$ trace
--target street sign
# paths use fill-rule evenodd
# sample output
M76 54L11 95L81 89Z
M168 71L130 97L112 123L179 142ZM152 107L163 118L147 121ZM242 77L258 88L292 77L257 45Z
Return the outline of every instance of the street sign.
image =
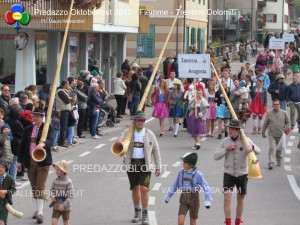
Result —
M294 34L283 34L283 40L286 42L294 42L295 40Z
M285 46L285 41L282 39L270 38L269 43L269 49L276 49L283 50Z
M178 68L179 78L210 78L211 76L210 59L210 55L208 54L178 54Z

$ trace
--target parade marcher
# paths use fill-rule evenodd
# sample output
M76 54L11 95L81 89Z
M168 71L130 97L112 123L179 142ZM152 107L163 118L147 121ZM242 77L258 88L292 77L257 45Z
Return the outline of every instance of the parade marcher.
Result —
M71 208L71 201L73 197L74 193L74 190L72 181L68 176L68 172L69 166L67 161L63 160L62 160L52 165L56 168L55 169L57 177L52 183L52 187L51 187L50 191L52 202L51 204L53 208L52 219L52 225L57 225L59 220L60 216L62 216L63 222L64 225L69 225L69 220Z
M271 84L268 89L268 91L271 95L272 100L276 100L274 99L280 100L280 108L284 110L286 110L286 105L287 87L288 87L286 83L285 82L285 76L281 74L278 74L276 77L276 81L272 83Z
M234 89L235 89L234 82L233 84L233 79L230 78L230 76L231 72L227 69L225 69L222 74L224 76L221 79L221 81L226 83L228 88L230 92Z
M114 94L117 104L117 114L116 118L122 118L121 114L121 110L123 102L123 98L125 93L126 88L127 88L123 79L123 73L118 71L117 76L114 81Z
M28 176L31 186L33 197L35 200L37 210L34 213L32 218L37 220L37 223L43 223L44 219L43 214L43 205L46 198L45 188L47 179L49 172L49 168L53 163L52 158L51 149L53 142L53 131L51 125L49 128L46 140L44 143L40 143L42 133L44 124L43 123L43 119L45 115L44 111L40 109L36 109L33 113L33 120L34 124L25 128L22 138L18 154L18 169L20 172L23 161L27 170ZM46 158L40 162L36 162L32 157L32 153L35 148L44 148L46 151Z
M219 89L216 93L215 98L215 103L217 104L216 111L216 117L218 121L218 139L221 139L222 137L222 120L224 124L224 125L228 123L228 121L230 118L231 117L230 114L225 98L222 92L220 86ZM222 82L223 87L229 99L230 95L230 92L228 88L227 89L227 84L224 82ZM229 136L228 135L227 129L225 126L225 137Z
M294 129L296 125L296 110L297 112L297 120L299 132L300 132L300 84L298 81L298 74L296 73L294 73L292 77L292 79L293 83L288 86L287 93L287 106L290 106L290 113L291 125L292 129Z
M197 225L198 214L200 207L200 199L199 192L203 189L205 196L204 206L209 210L212 199L209 186L202 173L196 167L198 156L196 153L188 153L182 157L181 158L183 161L183 168L179 172L176 179L173 184L168 190L167 194L164 198L165 202L168 203L176 191L180 191L180 203L178 215L178 225L184 225L186 215L189 210L190 216L190 225Z
M8 174L6 172L8 168L7 162L5 160L1 159L0 160L0 207L0 225L2 225L6 224L8 217L8 211L5 206L7 202L8 203L11 205L13 204L12 201L12 196L15 191L16 191L15 182L13 178Z
M167 81L163 79L160 83L160 86L155 89L151 96L152 105L156 106L155 107L153 113L153 117L159 119L160 129L160 136L164 135L164 120L169 117L168 108L168 99L169 91L166 82Z
M69 95L69 85L68 81L62 79L61 84L56 93L55 100L55 108L61 112L60 123L59 145L63 147L68 147L69 145L65 142L67 135L68 123L69 115L71 108L71 99Z
M205 90L205 98L207 101L209 105L209 108L207 109L206 116L206 136L209 137L213 137L214 130L215 126L216 114L215 95L216 94L215 89L215 84L213 81L209 81L208 84L208 89Z
M266 67L267 61L266 57L263 52L264 51L259 51L259 54L256 60L256 63L255 68L259 69L257 68L260 68L263 72L265 69L265 65Z
M255 78L254 83L256 85L258 79L261 79L263 82L263 87L267 89L269 88L270 84L270 79L268 75L266 74L264 74L263 70L260 68L258 68L257 71L258 73Z
M198 88L195 98L190 101L188 107L189 114L187 120L187 130L192 136L195 140L195 144L193 147L193 149L199 150L201 146L200 147L200 143L201 137L206 137L206 112L208 107L209 109L209 105L205 98L203 98L202 90ZM195 113L195 109L197 110Z
M171 118L173 119L174 127L174 137L177 137L179 128L179 120L184 117L183 112L184 114L184 101L183 97L184 97L183 93L181 90L181 82L178 80L177 79L174 83L174 87L172 91L170 92L168 97L169 107L169 118Z
M280 101L278 100L274 100L273 103L273 110L267 113L266 118L265 118L262 130L262 138L266 138L265 132L268 127L269 149L269 159L268 168L271 169L273 168L275 162L275 158L277 161L277 165L281 167L281 158L282 160L281 154L283 149L281 149L277 150L277 146L280 140L284 134L289 134L290 130L290 120L286 111L281 109L280 108Z
M142 225L149 225L148 214L148 205L150 185L151 172L155 170L155 176L159 176L161 169L161 159L159 147L155 134L149 129L144 127L146 118L143 111L137 111L135 116L133 117L134 121L135 129L130 145L123 162L127 168L127 172L130 184L130 188L132 192L132 198L134 206L135 214L134 218L132 220L133 223L137 223L142 220ZM122 142L127 132L125 131L118 140ZM142 209L140 205L140 204L142 204Z
M235 225L239 225L242 223L241 219L243 214L244 204L245 195L247 194L248 170L248 161L247 154L252 151L256 154L260 154L260 149L248 138L249 145L245 148L242 141L240 134L240 130L242 126L241 122L237 120L231 120L228 126L229 131L229 137L223 139L220 144L214 155L214 160L219 160L225 157L224 164L223 191L224 189L224 203L225 225L231 225L231 200L234 186L236 186L237 194L237 201L236 214Z
M258 78L256 87L252 88L251 92L250 93L251 98L250 111L252 115L253 123L253 129L252 134L256 134L256 133L260 134L261 130L262 120L263 115L267 112L267 92L266 88L263 87L263 83L262 79L259 79ZM257 118L258 116L258 120L257 122Z

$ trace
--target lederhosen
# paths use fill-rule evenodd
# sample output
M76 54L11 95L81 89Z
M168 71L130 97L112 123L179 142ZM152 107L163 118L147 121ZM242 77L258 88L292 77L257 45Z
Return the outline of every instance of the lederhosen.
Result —
M138 159L132 158L131 160L131 164L127 173L129 179L130 185L130 190L131 190L135 187L141 185L141 186L145 186L149 191L150 189L150 183L151 173L149 169L145 164L145 158ZM133 147L143 148L144 150L144 143L138 142L134 142L133 145Z
M189 178L184 178L184 171L182 171L182 188L180 198L180 203L178 215L186 215L189 210L190 212L190 218L193 219L198 219L198 212L200 207L200 203L199 192L195 190L193 180L196 174L196 171L193 175L191 179ZM191 190L185 190L183 189L184 185L184 181L188 182L189 181L191 185Z

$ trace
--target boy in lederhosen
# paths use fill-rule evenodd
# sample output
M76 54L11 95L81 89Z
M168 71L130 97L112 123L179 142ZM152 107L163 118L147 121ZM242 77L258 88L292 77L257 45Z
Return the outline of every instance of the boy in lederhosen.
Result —
M209 186L201 172L197 170L196 165L198 157L196 153L188 153L181 157L183 161L183 168L179 172L177 178L173 184L168 190L167 194L164 198L165 202L168 203L175 192L179 191L181 192L180 199L180 203L178 215L178 225L184 225L185 218L188 211L190 212L190 225L196 225L198 217L199 207L200 209L199 192L201 191L201 187L204 190L205 200L204 204L207 209L209 209L212 200Z

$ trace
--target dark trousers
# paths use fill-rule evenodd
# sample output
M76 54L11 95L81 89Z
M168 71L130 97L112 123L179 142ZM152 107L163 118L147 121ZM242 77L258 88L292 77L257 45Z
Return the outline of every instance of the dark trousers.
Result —
M240 62L244 62L244 55L240 55Z
M65 141L67 134L68 127L69 111L61 111L60 122L60 132L59 145L63 145Z
M89 116L85 116L84 123L83 122L84 126L83 124L84 129L85 129L89 128L89 124L88 126L89 120ZM85 115L88 115L88 107L85 112Z
M123 101L123 95L115 95L115 97L117 104L117 114L118 116L122 114L122 110L121 112Z
M127 103L127 96L124 95L123 98L121 110L121 114L125 114Z
M79 117L79 118L77 126L77 136L81 136L83 132L84 128L84 123L86 115L86 109L78 109Z

